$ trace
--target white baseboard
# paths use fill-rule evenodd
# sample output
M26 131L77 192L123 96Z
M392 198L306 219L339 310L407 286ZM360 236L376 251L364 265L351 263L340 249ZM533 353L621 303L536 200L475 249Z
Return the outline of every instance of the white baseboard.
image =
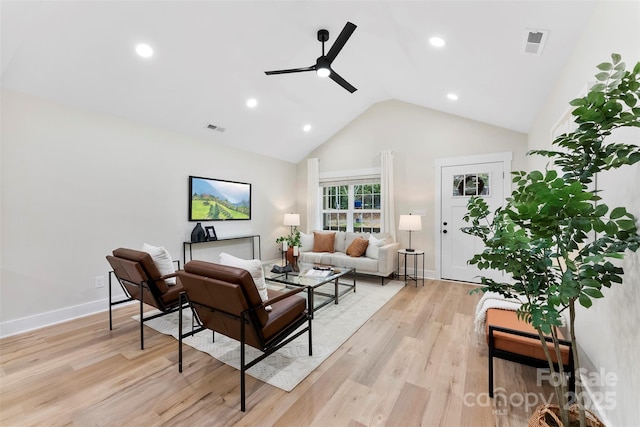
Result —
M436 275L434 270L418 270L418 277L420 278L424 277L426 279L436 279ZM415 276L415 270L412 268L407 268L407 274L411 276ZM402 276L404 272L404 268L402 268L400 272L399 272L401 277Z
M3 338L14 335L53 325L97 313L108 311L108 299L103 299L83 304L21 318L0 323L0 338ZM104 322L108 322L107 316Z

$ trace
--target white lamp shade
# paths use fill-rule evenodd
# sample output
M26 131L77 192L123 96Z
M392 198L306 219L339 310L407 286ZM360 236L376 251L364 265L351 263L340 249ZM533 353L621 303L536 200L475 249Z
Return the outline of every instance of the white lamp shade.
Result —
M399 230L406 231L416 231L422 229L421 219L421 215L400 215L399 226Z
M300 224L300 215L291 213L289 214L285 214L284 219L284 223L282 223L286 226L299 226Z

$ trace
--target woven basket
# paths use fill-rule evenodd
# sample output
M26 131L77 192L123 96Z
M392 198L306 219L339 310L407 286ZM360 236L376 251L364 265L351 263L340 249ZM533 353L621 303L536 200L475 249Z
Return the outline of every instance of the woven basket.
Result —
M528 427L564 427L561 420L559 405L539 405L536 409L529 420ZM585 409L586 424L590 427L605 427L603 423L599 420L597 416L587 409ZM579 411L577 405L572 405L569 409L569 417L570 427L579 425Z

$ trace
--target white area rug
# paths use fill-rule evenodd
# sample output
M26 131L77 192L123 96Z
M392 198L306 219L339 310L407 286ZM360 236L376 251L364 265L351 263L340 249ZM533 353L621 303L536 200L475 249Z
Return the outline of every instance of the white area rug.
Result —
M286 391L291 391L307 376L336 350L405 285L401 281L389 281L384 285L361 282L357 283L357 293L349 293L341 297L338 305L329 304L315 312L312 325L313 341L313 356L308 356L308 337L306 333L246 371L249 375ZM195 335L184 339L183 343L209 354L215 358L237 369L240 369L240 342L216 333L216 342L212 343L212 331L205 330ZM162 333L174 336L177 340L178 322L178 312L145 322L146 325ZM245 348L247 361L252 360L263 353L247 345ZM186 332L191 326L191 311L183 311L183 326ZM184 363L190 362L183 359Z

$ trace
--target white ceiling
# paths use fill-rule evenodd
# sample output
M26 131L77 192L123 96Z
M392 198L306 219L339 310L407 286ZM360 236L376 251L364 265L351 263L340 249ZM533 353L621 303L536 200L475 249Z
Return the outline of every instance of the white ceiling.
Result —
M583 1L257 1L1 1L2 86L70 105L134 120L211 141L297 163L374 103L396 99L522 132L528 131L579 37L596 3ZM359 26L333 64L335 70L358 89L353 95L329 79L320 79L312 72L267 77L263 71L313 65L322 50L315 33L322 27L330 31L329 48L348 20ZM526 29L550 30L542 56L523 53ZM144 41L154 47L155 55L146 61L135 54L134 45ZM428 39L435 34L445 38L447 44L442 50L429 46ZM206 129L209 122L227 129L224 134ZM254 96L259 103L256 109L246 108L245 101ZM460 95L455 103L445 97L450 91ZM308 134L301 130L306 122L314 127Z

